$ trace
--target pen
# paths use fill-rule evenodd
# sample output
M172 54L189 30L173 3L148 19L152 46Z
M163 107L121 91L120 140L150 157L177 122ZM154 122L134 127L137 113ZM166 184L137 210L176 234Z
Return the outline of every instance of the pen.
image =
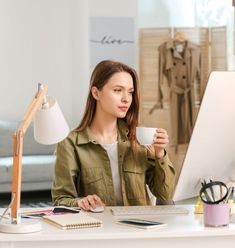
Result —
M220 198L221 200L223 196L223 192L222 185L220 185Z
M226 198L225 197L224 203L228 203L228 201L232 192L233 192L233 187L229 187Z
M212 198L215 203L215 198L214 191L211 185L210 189ZM213 182L211 178L210 181L211 184Z
M206 184L206 180L204 178L203 183L205 186Z
M206 184L206 180L204 179L202 180L201 178L201 183L204 195L206 200L206 202L210 203L213 202L213 201L207 191L207 188L203 189L204 186L205 188Z

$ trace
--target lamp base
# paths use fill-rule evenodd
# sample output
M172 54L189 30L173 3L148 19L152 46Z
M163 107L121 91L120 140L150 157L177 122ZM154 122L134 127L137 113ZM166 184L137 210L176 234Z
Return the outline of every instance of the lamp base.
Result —
M20 224L14 224L7 222L2 221L0 224L0 233L8 233L17 234L30 233L37 232L41 231L42 227L41 228L41 223L38 221L26 219L22 219Z

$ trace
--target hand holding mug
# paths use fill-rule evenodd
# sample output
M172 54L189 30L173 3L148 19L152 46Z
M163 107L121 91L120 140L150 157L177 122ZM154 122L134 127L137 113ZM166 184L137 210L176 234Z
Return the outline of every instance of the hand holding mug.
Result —
M162 128L158 128L156 133L154 137L154 141L153 144L155 151L155 156L158 158L162 158L165 154L165 149L167 146L169 142L169 138L166 130Z
M146 146L150 152L154 152L153 151L152 147L154 147L155 156L158 158L162 158L164 156L166 147L169 142L168 135L166 130L162 128L142 127L137 127L136 130L136 137L140 144Z

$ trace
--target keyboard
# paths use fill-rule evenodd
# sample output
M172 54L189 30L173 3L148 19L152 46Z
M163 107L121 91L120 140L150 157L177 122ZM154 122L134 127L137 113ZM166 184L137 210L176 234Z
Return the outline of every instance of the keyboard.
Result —
M183 207L180 207L172 205L162 205L160 206L132 206L112 207L111 210L112 214L116 216L120 216L137 215L172 215L185 214L189 214L189 210Z

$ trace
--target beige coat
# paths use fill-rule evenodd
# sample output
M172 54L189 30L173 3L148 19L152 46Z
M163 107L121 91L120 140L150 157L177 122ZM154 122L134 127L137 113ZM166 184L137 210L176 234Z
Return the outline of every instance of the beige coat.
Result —
M169 89L170 95L169 94L171 119L171 140L173 145L184 144L189 142L193 127L193 120L196 115L195 108L196 85L200 85L201 73L201 64L200 47L188 41L177 44L175 41L171 40L170 41L163 43L159 48L159 100L162 100L163 96L162 87L166 78Z

